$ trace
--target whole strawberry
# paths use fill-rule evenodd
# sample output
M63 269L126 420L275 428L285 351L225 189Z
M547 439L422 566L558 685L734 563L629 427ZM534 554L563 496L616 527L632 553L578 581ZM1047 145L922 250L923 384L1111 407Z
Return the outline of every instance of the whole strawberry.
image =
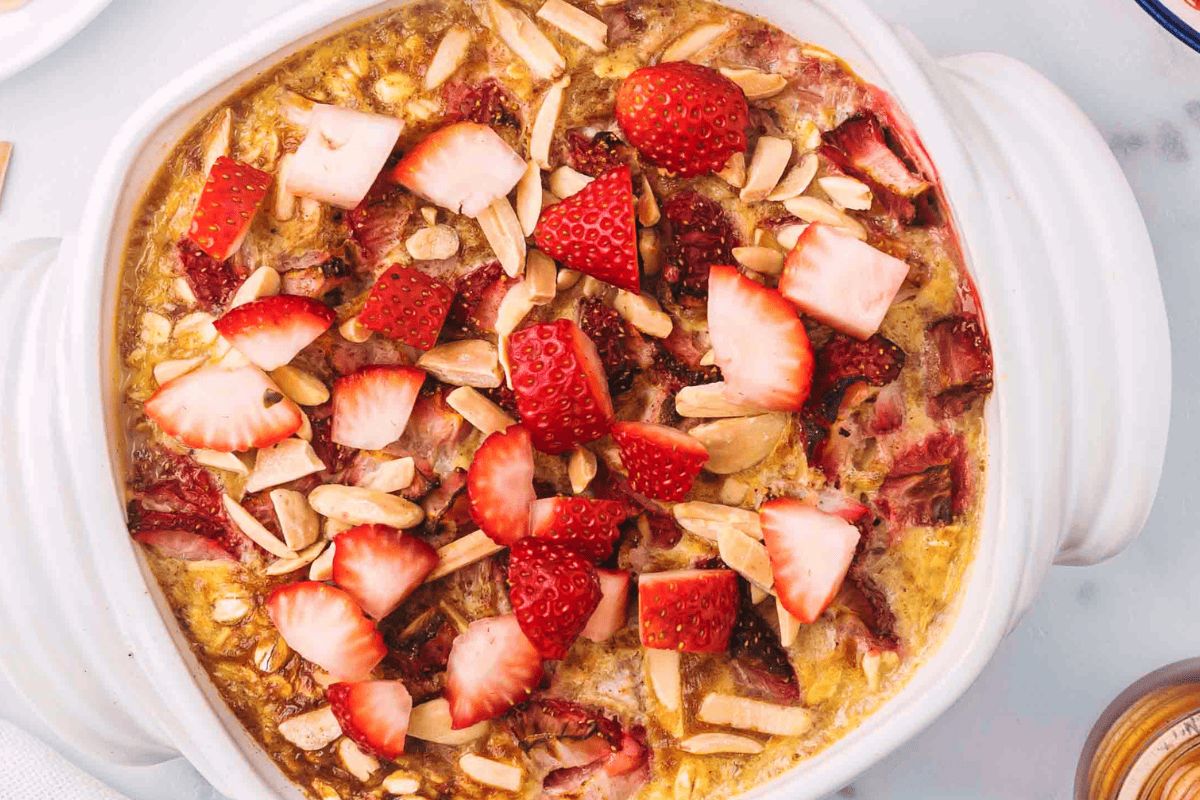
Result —
M525 538L511 546L509 564L510 600L521 629L544 659L562 659L598 606L602 595L596 570L590 562L571 547L563 543L547 539Z
M711 68L687 62L670 62L640 68L625 79L617 93L615 111L617 121L628 142L653 163L684 178L720 170L731 156L747 149L748 104L742 91L735 83Z

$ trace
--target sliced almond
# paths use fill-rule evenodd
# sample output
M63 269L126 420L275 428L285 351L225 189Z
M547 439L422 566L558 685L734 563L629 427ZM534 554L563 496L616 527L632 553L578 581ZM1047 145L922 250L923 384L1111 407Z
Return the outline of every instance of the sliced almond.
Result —
M196 311L188 314L178 320L173 327L173 335L176 340L185 342L190 339L199 344L213 343L219 334L213 324L215 319L211 314L201 311Z
M532 236L540 217L543 206L543 191L541 181L541 170L536 162L530 160L524 174L517 184L516 193L516 212L523 232L526 237Z
M297 197L286 189L294 158L294 153L286 153L280 159L277 174L273 185L274 199L272 205L272 214L278 221L286 221L295 217Z
M343 738L338 742L337 749L338 755L344 769L361 782L367 782L380 767L380 763L375 757L364 752L350 738Z
M568 476L573 493L580 494L585 491L597 474L598 466L595 454L583 447L578 447L571 452L568 463Z
M415 773L407 770L396 770L388 775L382 782L381 787L387 794L402 796L415 795L420 789L421 784L419 776Z
M170 359L158 362L153 369L153 374L157 383L161 385L196 369L207 361L207 357L201 356L191 358L177 359Z
M296 552L290 549L264 526L249 512L227 494L222 494L222 502L227 514L241 532L269 553L279 558L289 559L297 557Z
M788 212L808 223L822 223L841 228L857 238L865 240L866 236L866 229L856 220L826 201L810 196L799 196L787 200L783 203Z
M457 746L468 744L486 735L490 726L486 721L458 730L452 728L448 702L445 698L439 697L413 707L409 720L408 736L418 739L444 745Z
M369 340L374 333L363 324L360 318L357 315L349 318L339 325L338 329L340 334L344 339L353 343L363 343Z
M440 224L419 229L408 238L405 243L406 250L413 259L419 261L436 261L450 258L459 252L460 242L457 231L449 225Z
M707 784L706 775L697 764L685 764L679 768L673 781L670 800L699 800L706 796Z
M306 441L311 442L313 437L311 422L307 414L302 410L300 411L301 421L301 427L295 432L295 437Z
M526 256L526 243L521 225L512 206L506 197L500 197L479 215L477 220L485 236L507 275L513 277L520 275L524 268Z
M672 514L681 525L685 525L692 521L709 521L730 526L753 538L761 541L763 537L760 518L756 512L732 506L698 501L690 501L676 504L672 507Z
M643 270L647 276L657 275L661 270L664 260L661 244L661 240L657 231L651 228L643 228L638 234L638 249L642 262Z
M680 665L681 654L676 650L671 650L646 648L642 650L647 682L660 704L669 711L678 712L682 709L682 681Z
M452 391L446 397L447 404L461 415L471 424L486 436L506 429L517 422L496 404L472 387L463 386Z
M569 166L563 165L552 172L549 179L550 190L560 198L565 199L577 193L591 183L594 179L575 170Z
M648 295L631 293L620 289L614 301L614 308L626 321L645 334L657 338L666 338L672 333L673 325L671 317L663 311L657 301Z
M464 26L453 25L442 37L426 72L424 80L424 87L427 92L437 88L456 72L466 59L471 42L471 34Z
M391 459L378 464L355 482L357 486L387 493L399 492L410 487L415 477L415 460L409 456Z
M641 178L642 186L642 193L638 199L636 208L638 220L643 227L650 227L656 225L661 219L661 211L652 187L646 176L642 174Z
M810 119L806 119L801 122L798 128L798 133L796 140L799 148L801 152L806 152L814 150L820 146L823 138L821 130L814 121Z
M325 706L291 717L278 724L278 731L285 739L300 749L307 751L322 750L342 735L340 726L330 706Z
M203 174L207 176L218 158L231 155L232 123L232 110L224 107L214 118L206 130L202 139L203 157L202 166Z
M344 522L330 518L325 518L323 525L323 534L325 538L334 539L342 533L355 527L355 523Z
M800 621L789 612L776 597L776 608L781 644L785 647L790 647L795 641L798 635L801 625Z
M564 58L528 15L497 0L490 0L488 6L493 30L515 54L525 62L533 74L544 80L553 80L563 72L566 66Z
M190 285L185 277L181 276L176 278L172 282L172 291L175 297L185 306L190 308L196 305L197 300L193 291Z
M420 210L421 217L427 225L432 225L437 224L438 210L435 206L423 206Z
M864 183L850 176L834 175L818 178L817 183L835 205L843 209L865 211L871 208L873 200L871 189Z
M679 748L686 752L698 755L735 754L755 755L763 752L764 748L761 743L748 737L732 734L716 732L697 734L680 741Z
M253 655L253 662L260 672L267 674L277 672L287 661L291 654L290 649L282 637L271 635L259 641L255 648Z
M607 50L606 40L608 31L607 24L563 0L547 0L537 13L537 16L579 41L594 52L601 53Z
M800 237L809 225L805 223L797 223L783 226L775 232L774 237L778 244L786 250L790 252L796 245Z
M308 503L304 495L294 490L278 488L271 491L269 496L276 514L284 540L288 547L297 552L313 544L320 535L320 521L318 516Z
M332 579L332 569L336 546L336 542L330 542L328 547L311 563L308 575L309 579L315 581L326 581Z
M757 415L762 414L763 410L725 400L725 382L715 382L715 383L684 387L677 394L675 399L676 411L680 416L694 418L732 417Z
M717 171L715 174L727 183L734 187L739 189L745 186L747 175L746 159L744 153L739 152L733 154L722 169Z
M736 506L745 502L751 488L745 483L734 478L726 478L721 485L719 496L721 503ZM756 537L761 539L761 530Z
M439 563L426 579L426 584L493 555L504 549L502 545L497 544L482 531L477 530L438 548Z
M780 413L773 413L755 416L723 418L696 426L690 430L689 434L703 443L708 450L709 460L704 464L704 469L714 474L722 475L735 473L758 464L772 453L788 426L788 415Z
M395 71L381 74L372 85L372 92L385 106L395 107L405 104L417 89L415 81L409 73L402 71Z
M738 263L750 270L767 275L777 275L782 272L785 256L781 251L773 248L757 246L734 247L731 252Z
M754 584L749 584L749 592L751 604L756 606L766 600L771 594Z
M564 102L565 91L572 81L568 74L551 85L544 94L530 130L530 158L543 170L551 169L550 152L553 137Z
M729 32L730 28L729 23L719 22L701 24L691 29L672 42L664 51L660 59L661 62L684 61L691 60L701 52Z
M715 350L710 349L703 354L698 362L702 366L711 366L715 365Z
M279 273L271 267L263 266L253 271L236 291L230 302L230 307L237 307L264 297L278 295L281 288L281 279Z
M158 345L166 343L170 339L173 326L171 320L156 312L148 311L141 316L141 340L148 345Z
M781 75L750 68L720 68L720 72L740 87L748 100L752 101L770 98L782 92L788 85L788 80Z
M257 450L254 468L246 482L246 492L252 493L295 480L325 470L325 465L318 456L310 443L298 438L288 438L274 445Z
M544 305L554 300L557 293L556 276L557 268L554 261L546 254L537 250L531 250L528 255L524 280L527 285L527 291L530 301L536 305Z
M445 343L426 351L417 361L417 365L442 382L457 386L471 386L479 388L494 388L500 386L501 378L497 349L491 342L479 338Z
M414 527L424 520L424 512L420 506L402 498L374 490L338 484L326 484L313 489L308 498L310 505L321 515L350 525L369 524L381 524L402 530Z
M576 270L566 269L562 269L558 271L556 282L556 286L559 291L566 291L574 287L584 275Z
M251 605L245 597L230 596L217 599L213 604L211 615L213 621L227 625L235 624L245 618L251 612Z
M204 466L229 472L243 476L249 474L249 470L245 463L236 454L225 452L203 449L195 449L191 454L194 460Z
M788 165L793 147L791 140L763 135L758 141L747 171L746 182L739 195L742 202L757 202L767 199L768 195L775 189Z
M800 736L810 730L813 724L811 713L805 708L777 705L739 696L711 692L703 698L697 712L697 719L708 724L727 726L775 736Z
M899 657L896 652L889 650L884 651L872 650L863 655L861 667L867 680L868 688L872 691L876 691L880 688L884 671L895 667L899 661Z
M719 533L717 539L718 549L723 561L753 585L768 593L773 592L773 575L767 551L764 545L736 528L729 527Z
M313 544L298 553L295 559L279 559L271 563L264 569L264 573L269 576L276 576L290 574L309 566L328 547L329 542L321 541Z
M767 196L768 200L781 202L802 195L808 188L817 172L819 164L819 157L814 153L807 153L799 161L783 178Z
M507 387L512 388L510 365L508 361L508 340L510 335L532 310L534 305L529 295L529 287L524 280L509 288L498 307L495 326L497 334L498 348L498 359L505 376Z
M461 756L458 763L463 772L474 781L489 786L511 792L515 792L520 789L524 774L522 768L469 753Z
M270 375L282 393L295 403L302 406L320 406L330 399L330 392L327 386L315 376L297 367L286 365L271 371Z

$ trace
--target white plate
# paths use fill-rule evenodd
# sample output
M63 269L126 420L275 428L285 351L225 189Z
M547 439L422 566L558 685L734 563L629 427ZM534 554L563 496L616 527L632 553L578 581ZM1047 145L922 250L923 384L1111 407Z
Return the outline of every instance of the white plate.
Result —
M14 11L0 13L0 80L4 80L50 54L84 28L109 4L112 0L27 0L26 4Z

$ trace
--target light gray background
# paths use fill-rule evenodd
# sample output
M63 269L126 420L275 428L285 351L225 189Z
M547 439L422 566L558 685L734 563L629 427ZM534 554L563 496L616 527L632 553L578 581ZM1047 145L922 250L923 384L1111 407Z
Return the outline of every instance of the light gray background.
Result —
M1099 125L1120 159L1142 205L1156 247L1171 325L1175 368L1172 433L1162 488L1145 533L1125 554L1098 568L1053 570L1034 610L1003 646L976 685L930 729L839 794L861 800L962 798L1040 800L1068 798L1079 748L1096 715L1121 688L1155 667L1198 654L1200 605L1194 576L1200 563L1195 477L1200 474L1200 421L1194 412L1200 281L1200 57L1173 39L1128 0L868 0L881 14L912 29L936 55L991 49L1023 59L1064 88ZM0 139L17 143L8 188L0 205L0 251L21 238L59 235L75 225L91 175L110 138L127 114L164 80L293 3L289 0L117 0L93 25L53 57L0 85ZM129 771L92 763L92 770L137 800L216 798L186 763ZM19 714L13 699L0 696L0 716Z

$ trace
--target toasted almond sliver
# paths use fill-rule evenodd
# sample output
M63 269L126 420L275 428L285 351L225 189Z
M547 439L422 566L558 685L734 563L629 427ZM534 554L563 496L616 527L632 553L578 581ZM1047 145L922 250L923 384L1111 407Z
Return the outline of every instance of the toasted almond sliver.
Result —
M369 489L338 484L326 484L313 489L307 498L311 506L321 515L350 525L369 524L381 524L400 529L413 528L424 520L424 513L421 507L403 498Z
M550 150L553 137L563 105L565 91L572 81L568 74L550 86L545 93L531 126L529 150L531 159L543 170L550 170Z
M439 697L412 708L407 735L425 741L454 746L465 745L482 737L488 732L490 724L486 721L458 730L452 728L448 702L445 698Z
M710 473L724 475L735 473L754 466L766 459L776 447L788 427L788 414L772 413L754 416L728 417L701 424L689 430L689 434L704 444L710 457L703 467Z
M635 294L621 289L614 300L614 308L626 321L645 334L657 338L665 338L671 335L673 325L671 317L663 311L655 299L647 295Z
M402 491L411 485L415 477L415 462L411 455L385 461L377 465L373 470L369 470L355 485L381 492L390 493Z
M341 336L346 340L355 343L363 343L369 340L374 333L363 324L360 318L357 315L349 318L339 325L338 329Z
M677 394L675 400L676 410L682 417L704 418L750 416L762 414L764 410L738 404L726 399L724 394L725 386L724 381L715 383L684 387Z
M808 153L801 158L797 165L792 168L768 195L767 199L781 202L802 195L808 188L816 174L819 164L819 157L814 153Z
M661 219L661 211L650 183L646 176L641 175L642 193L637 202L637 213L638 221L645 227L655 226Z
M486 435L504 430L517 423L497 405L477 390L471 387L464 386L454 390L446 396L446 403L461 415L472 425Z
M747 171L746 182L740 193L740 199L744 202L758 202L766 199L775 188L786 169L791 156L793 147L790 140L776 137L763 136L759 139Z
M799 223L784 226L775 232L774 237L777 243L786 250L789 251L795 247L800 237L808 227L808 223Z
M340 726L330 706L323 707L291 717L278 724L278 731L283 737L301 750L310 751L321 750L342 735Z
M727 726L776 736L801 736L812 728L812 718L808 709L777 705L739 696L717 693L710 693L704 697L697 712L697 719L708 724Z
M725 35L730 29L729 24L724 22L713 22L697 26L688 31L671 43L664 51L660 59L661 62L683 61L690 60L699 53Z
M549 179L549 185L552 192L560 198L565 199L577 193L591 183L594 179L575 170L569 166L563 165L552 172Z
M205 344L213 342L219 334L213 324L215 319L211 314L201 311L196 311L188 314L178 320L173 327L173 336L178 340L190 338L195 339L197 343Z
M294 490L278 488L271 491L269 495L285 542L290 549L298 551L313 544L320 535L320 521L318 516L308 503L304 495Z
M498 0L489 0L490 19L494 30L510 49L525 62L533 74L544 80L554 80L565 70L566 62L553 44L527 15L506 5Z
M439 563L426 579L426 583L431 582L497 553L505 548L492 540L480 529L438 548Z
M537 13L537 16L576 39L595 52L603 52L607 51L606 40L608 31L605 23L563 0L547 0Z
M437 224L438 210L435 206L423 206L420 210L421 217L427 225L433 225Z
M329 400L330 394L328 387L319 379L313 375L299 368L289 365L285 365L274 370L269 374L284 395L297 404L303 406L320 406Z
M699 755L732 754L756 755L763 752L764 746L757 741L748 737L725 733L702 733L687 738L679 742L679 748L686 752Z
M465 27L454 25L446 31L442 38L425 74L424 87L426 91L434 90L452 76L466 59L471 42L471 34Z
M153 374L157 383L161 385L190 372L202 365L207 359L204 355L190 358L178 359L170 359L159 362L153 367Z
M750 487L746 483L734 478L726 478L722 483L719 494L720 503L736 506L745 502L750 491ZM756 534L751 533L757 538L761 538L761 530Z
M281 559L291 559L297 557L297 553L289 548L274 535L243 507L227 494L222 494L222 503L228 515L241 532L269 553Z
M205 132L202 142L204 157L202 163L203 174L207 176L218 158L231 155L232 123L232 110L225 107L213 120Z
M717 544L722 560L752 584L769 593L773 591L773 575L767 551L764 545L736 528L730 527L718 533Z
M245 597L228 596L217 599L213 604L211 618L216 622L227 625L235 624L245 618L251 612L251 605Z
M448 225L441 224L422 228L411 235L405 242L406 249L413 259L419 261L437 261L450 258L458 252L460 244L458 233L454 228Z
M703 354L698 362L702 366L710 366L715 365L715 350L710 349Z
M296 209L297 197L286 190L287 184L294 159L294 153L285 153L280 159L276 177L273 185L274 199L272 206L273 217L280 221L287 221L294 217Z
M388 794L402 796L414 795L420 790L421 782L416 773L405 770L396 770L388 775L381 784L381 788Z
M280 559L273 562L264 569L264 573L269 576L274 576L290 574L309 566L325 550L329 543L324 541L320 541L313 544L298 553L295 559Z
M755 584L749 584L749 591L751 603L756 606L758 605L772 595Z
M751 68L721 68L720 72L740 87L748 100L757 100L770 98L782 92L788 85L787 79L778 74L765 72Z
M541 251L533 250L528 254L524 281L528 284L527 290L530 301L536 305L544 305L554 300L557 293L557 269L553 259Z
M179 276L172 281L172 291L175 297L186 307L192 307L196 305L197 299L190 285L185 277Z
M822 223L841 228L857 238L865 240L866 236L866 231L862 224L844 212L825 201L811 196L800 196L784 201L785 208L793 215L809 223Z
M521 224L522 230L526 237L532 236L534 230L540 217L543 205L543 191L541 183L541 171L539 167L534 161L529 161L525 173L517 184L516 195L516 213Z
M644 228L638 232L638 249L644 273L649 276L656 275L661 271L664 260L660 237L657 231L651 228Z
M249 469L246 465L237 455L233 453L202 449L192 450L192 456L194 460L204 466L222 470L243 476L249 474Z
M499 363L504 373L507 387L512 388L512 384L508 354L508 338L534 307L529 292L530 287L524 280L510 287L498 307L495 326L497 334Z
M747 174L746 160L744 153L739 152L733 154L722 169L717 171L715 174L733 187L740 189L745 186Z
M526 243L522 227L511 204L506 197L500 197L479 215L477 221L508 277L515 277L521 274L524 268L526 256Z
M445 343L436 346L420 356L416 364L439 380L457 386L471 386L479 388L494 388L500 385L502 376L499 365L497 347L490 342L479 338ZM528 264L531 268L534 263L531 252Z
M460 757L459 766L467 776L479 783L512 792L519 790L523 779L523 770L518 767L468 753Z
M763 540L760 517L756 512L733 506L697 501L674 504L671 511L678 522L682 525L691 520L703 520L721 523L735 528L757 540Z
M230 303L230 307L236 307L264 297L278 295L281 288L281 279L279 273L271 267L263 266L256 269L242 284L236 291Z
M814 150L820 146L823 138L821 130L814 121L810 119L806 119L800 123L798 130L796 141L798 147L801 152L806 152Z
M682 707L682 682L680 664L680 654L677 650L655 649L648 648L643 650L643 657L647 680L658 702L671 712L679 712Z
M566 291L574 287L584 275L580 272L565 268L558 271L556 282L556 286L559 291Z
M733 256L741 265L760 274L777 275L783 271L785 254L774 248L755 246L737 247L732 249Z
M342 738L338 743L337 750L342 766L352 775L361 782L367 782L380 767L380 763L375 757L364 752L350 738Z
M306 441L311 442L313 437L311 422L307 414L302 410L300 411L301 419L301 427L295 432L295 437Z
M873 199L871 189L863 182L849 176L834 175L819 178L817 182L837 207L844 209L864 211L871 209Z
M328 547L311 563L308 575L309 579L315 581L324 581L332 579L332 571L336 545L336 542L330 542Z
M578 447L571 452L568 463L568 475L573 493L580 494L585 491L590 483L596 476L598 469L598 464L595 454L583 447Z
M309 442L298 438L289 438L268 447L257 449L254 468L246 482L246 492L251 493L292 481L324 470L325 466Z

